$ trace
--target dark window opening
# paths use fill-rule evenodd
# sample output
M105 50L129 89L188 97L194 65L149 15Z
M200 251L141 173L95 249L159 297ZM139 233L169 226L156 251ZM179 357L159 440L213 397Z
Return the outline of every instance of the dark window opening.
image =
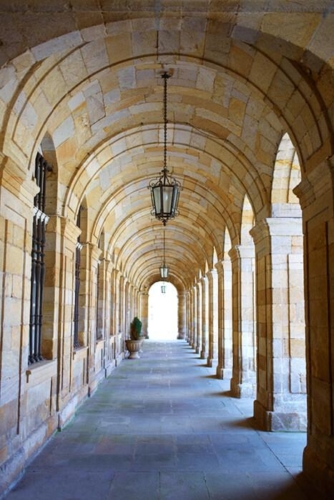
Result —
M73 321L74 325L73 344L74 348L79 348L81 345L79 338L79 311L80 289L80 282L81 260L81 252L82 246L80 240L80 236L79 234L77 241L75 253L75 284L74 307L74 316ZM81 228L81 207L78 212L77 221L77 227Z
M45 256L46 226L49 218L45 213L46 189L46 178L47 172L52 170L51 166L48 164L41 154L37 153L35 164L35 175L36 183L40 189L39 193L34 197L34 212L32 232L32 247L31 290L30 313L29 336L29 352L28 363L31 364L42 360L42 337L43 315L43 302L45 271Z

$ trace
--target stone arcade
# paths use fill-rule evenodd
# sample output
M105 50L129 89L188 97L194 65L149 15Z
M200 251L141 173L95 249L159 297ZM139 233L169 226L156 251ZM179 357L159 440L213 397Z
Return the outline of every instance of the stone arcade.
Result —
M150 216L149 182L161 170L163 148L162 71L171 71L168 102L168 166L183 186L178 217L167 225L166 253L172 282L178 290L179 338L186 338L208 365L216 368L217 377L230 378L232 395L254 399L254 416L264 430L308 430L303 462L304 472L319 493L334 497L334 220L333 216L334 18L331 0L292 2L285 0L137 0L119 1L89 0L0 1L0 100L1 136L0 217L1 306L0 311L0 439L1 495L12 483L30 458L56 430L68 422L78 406L124 358L124 341L132 317L138 315L147 331L149 287L160 279L162 225Z

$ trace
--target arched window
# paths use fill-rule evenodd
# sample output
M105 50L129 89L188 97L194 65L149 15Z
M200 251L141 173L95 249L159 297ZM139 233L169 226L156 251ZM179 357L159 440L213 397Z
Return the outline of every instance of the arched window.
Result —
M40 189L39 193L34 197L34 212L32 232L32 250L31 255L32 259L31 276L31 291L30 312L29 335L29 354L28 363L30 364L43 360L41 349L42 344L43 305L45 270L45 254L46 228L49 218L45 213L46 195L46 182L47 172L52 170L51 166L49 165L40 153L37 153L35 163L35 177L36 183Z

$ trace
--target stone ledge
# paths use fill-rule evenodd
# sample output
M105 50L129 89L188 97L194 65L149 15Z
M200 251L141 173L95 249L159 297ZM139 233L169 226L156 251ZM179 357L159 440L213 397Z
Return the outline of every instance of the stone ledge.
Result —
M76 360L81 360L85 358L87 354L88 348L88 346L82 346L84 347L80 347L75 350L73 350L73 360L78 361Z
M44 381L49 379L57 374L57 359L53 360L46 360L39 363L30 367L26 371L26 383L33 386L39 384Z

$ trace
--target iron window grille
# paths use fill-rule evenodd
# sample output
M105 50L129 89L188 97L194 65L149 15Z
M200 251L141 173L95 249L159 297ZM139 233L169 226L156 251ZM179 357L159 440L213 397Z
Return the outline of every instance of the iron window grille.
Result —
M43 304L45 273L45 254L46 228L49 218L45 213L46 191L46 180L47 172L52 170L51 166L49 165L40 153L37 153L35 161L35 177L36 183L40 190L34 199L32 234L32 247L31 256L32 260L31 273L31 289L30 312L29 335L29 349L28 364L32 364L43 360L42 351Z

